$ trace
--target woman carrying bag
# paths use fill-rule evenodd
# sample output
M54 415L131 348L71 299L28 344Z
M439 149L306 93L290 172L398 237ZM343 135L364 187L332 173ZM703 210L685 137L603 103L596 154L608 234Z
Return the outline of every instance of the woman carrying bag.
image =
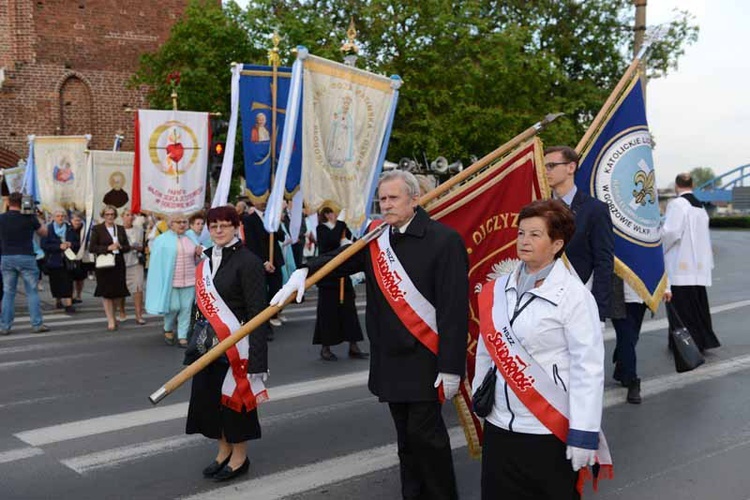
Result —
M56 300L58 307L64 307L66 313L74 313L75 309L72 304L73 290L72 267L79 262L74 258L80 247L80 242L74 230L65 220L66 212L58 207L53 213L53 222L48 225L47 235L41 239L40 245L46 255L46 267L50 283L51 294Z
M604 349L596 301L578 278L572 275L560 258L575 229L574 215L560 200L534 201L522 209L518 218L517 252L521 262L511 274L502 276L484 285L479 297L480 337L477 348L476 371L472 389L476 396L489 392L495 397L478 405L480 398L475 396L475 413L485 417L481 479L482 499L511 498L515 499L566 500L579 499L583 480L595 474L610 473L612 462L600 427L602 414L604 373ZM485 389L486 384L495 385L490 392Z
M102 298L104 308L108 323L107 330L111 332L117 329L117 324L115 316L115 301L130 295L126 285L126 269L123 255L131 250L124 227L116 224L117 209L110 205L106 205L99 214L104 218L104 222L93 226L90 237L89 251L96 255L95 270L97 284L94 295Z
M265 323L193 377L186 427L186 434L199 433L217 441L218 449L214 460L202 471L202 475L215 481L230 480L248 471L247 442L261 437L257 406L268 398L264 385L268 370L267 341L270 325ZM210 209L206 217L213 246L203 252L206 257L196 269L196 298L198 314L184 362L189 365L215 343L224 339L241 324L259 314L266 306L266 277L262 261L244 246L237 236L240 219L234 208L225 206Z

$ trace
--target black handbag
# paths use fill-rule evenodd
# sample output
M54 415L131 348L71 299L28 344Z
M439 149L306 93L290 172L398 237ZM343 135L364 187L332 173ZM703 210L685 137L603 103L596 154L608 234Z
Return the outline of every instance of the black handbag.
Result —
M63 256L64 265L66 270L69 272L75 272L79 270L80 268L80 260L75 260L67 259L69 258Z
M679 327L670 329L669 335L673 349L675 368L678 373L690 371L705 363L705 359L703 355L700 351L688 329L687 329L677 313L676 308L667 302L667 307L671 310L680 325Z
M184 364L190 364L196 360L205 353L219 343L214 331L209 322L202 318L195 321L193 329L189 338L187 347L185 353Z
M484 418L490 414L494 405L495 388L496 380L496 373L497 369L494 364L487 372L482 382L472 397L472 405L474 413L478 416Z

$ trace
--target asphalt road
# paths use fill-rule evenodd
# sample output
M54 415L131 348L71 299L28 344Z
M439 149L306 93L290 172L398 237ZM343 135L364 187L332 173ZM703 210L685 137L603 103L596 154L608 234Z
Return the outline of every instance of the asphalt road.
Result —
M365 386L368 362L347 359L345 345L334 348L340 359L332 364L319 360L317 347L310 345L314 325L315 295L286 311L290 321L276 331L276 339L270 346L270 402L260 408L263 439L250 443L251 470L246 477L224 486L203 479L199 471L212 460L216 449L208 439L183 434L188 389L185 385L154 408L146 397L182 368L182 350L162 344L160 320L152 317L143 328L134 324L132 310L118 332L108 333L101 308L91 294L94 283L88 282L83 308L71 317L52 310L47 287L42 294L45 304L45 321L53 330L43 334L31 334L22 294L17 300L18 316L12 335L0 338L0 465L0 499L116 499L207 498L383 499L400 498L394 430L386 407L369 394ZM745 254L750 243L750 232L716 231L712 233L716 262L713 287L709 290L715 329L724 346L710 353L705 366L686 374L676 374L666 346L664 311L646 321L638 350L644 400L641 406L624 404L625 390L607 380L604 427L615 461L615 479L601 483L598 499L750 499L750 417L747 410L750 404L750 346L746 316L750 306ZM479 462L469 459L453 408L447 405L443 412L453 435L454 456L461 499L479 499ZM606 332L608 357L613 347L611 328Z

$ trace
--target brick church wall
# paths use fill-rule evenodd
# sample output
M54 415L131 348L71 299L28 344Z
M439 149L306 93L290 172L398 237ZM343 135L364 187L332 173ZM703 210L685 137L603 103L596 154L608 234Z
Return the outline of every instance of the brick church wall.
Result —
M179 17L187 4L188 0L22 0L0 0L0 67L5 67L5 80L0 91L0 167L12 166L6 158L27 156L27 135L65 135L92 134L91 149L111 149L116 131L123 130L126 137L121 149L132 152L134 145L133 114L125 112L125 108L147 108L145 89L129 89L126 84L137 68L140 54L154 51L167 39L171 27Z

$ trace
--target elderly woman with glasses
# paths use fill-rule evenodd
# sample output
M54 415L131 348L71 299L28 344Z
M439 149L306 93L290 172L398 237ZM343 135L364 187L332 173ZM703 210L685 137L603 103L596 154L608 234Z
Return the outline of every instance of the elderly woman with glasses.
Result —
M116 224L117 210L114 206L106 205L99 213L105 221L92 227L89 248L90 253L97 255L110 254L115 255L115 265L111 267L97 267L95 271L97 283L94 295L103 299L104 308L108 323L107 330L112 331L116 330L117 326L115 315L115 302L122 298L130 296L126 285L126 270L124 258L124 254L130 251L130 245L124 227Z
M187 434L199 433L217 441L218 448L214 460L201 472L204 477L217 482L230 480L248 472L247 441L261 438L257 406L267 398L264 382L268 371L267 338L270 326L267 322L193 377L186 427ZM224 340L234 328L259 314L266 306L266 274L261 260L246 247L237 236L240 220L235 207L215 207L208 211L207 220L213 247L205 250L205 260L199 265L197 275L199 290L194 334L200 339L199 329L208 328L202 351L197 341L193 341L186 352L185 364L191 363L216 341Z
M55 298L59 308L63 306L68 314L76 311L72 305L73 289L72 275L67 266L65 253L69 248L72 253L77 253L80 247L80 241L72 227L65 221L66 213L61 207L53 211L53 222L48 225L47 235L41 239L41 246L47 257L46 265L50 283L51 294Z
M147 312L151 314L164 315L164 342L168 345L174 345L177 338L179 347L187 348L191 312L195 297L195 274L196 264L200 259L202 250L194 236L187 234L188 226L188 218L183 214L171 214L168 221L169 229L155 239L151 245L149 272L147 277L145 306Z

